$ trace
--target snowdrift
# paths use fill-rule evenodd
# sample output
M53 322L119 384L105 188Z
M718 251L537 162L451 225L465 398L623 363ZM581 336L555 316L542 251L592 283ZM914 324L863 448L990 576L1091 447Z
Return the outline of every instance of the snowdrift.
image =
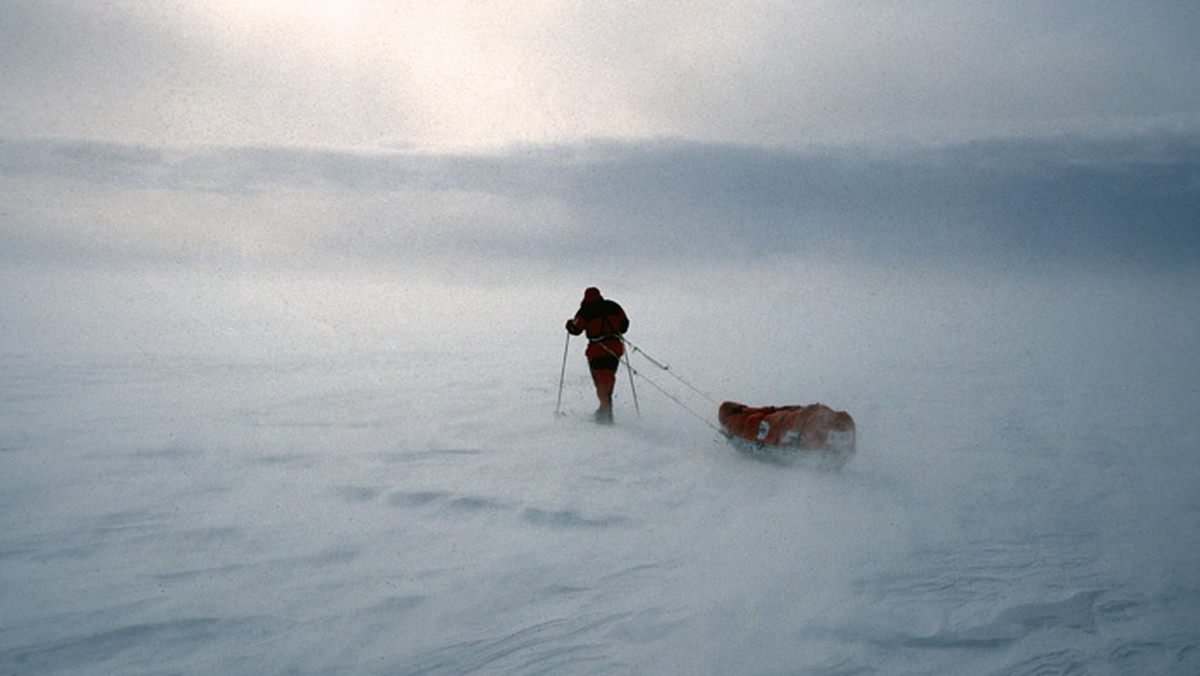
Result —
M855 450L855 424L848 412L835 410L823 404L753 407L736 402L726 401L719 406L718 419L727 438L747 440L761 445L798 450L827 451L843 451L850 452Z

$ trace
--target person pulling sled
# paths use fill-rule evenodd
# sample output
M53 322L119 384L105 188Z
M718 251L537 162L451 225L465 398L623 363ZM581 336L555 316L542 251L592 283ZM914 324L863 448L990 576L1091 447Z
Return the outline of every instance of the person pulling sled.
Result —
M586 334L588 341L585 353L600 406L594 415L598 422L611 423L613 419L612 398L621 357L624 353L623 335L628 330L629 321L622 307L615 301L604 298L597 287L587 287L578 310L574 316L565 323L566 331L572 335Z

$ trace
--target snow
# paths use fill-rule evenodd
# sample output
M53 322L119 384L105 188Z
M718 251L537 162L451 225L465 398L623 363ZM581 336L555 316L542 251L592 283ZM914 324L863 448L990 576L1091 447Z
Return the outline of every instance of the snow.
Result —
M630 270L611 279L529 273L457 278L402 272L351 276L178 271L4 272L7 325L0 343L0 673L636 674L1200 673L1200 440L1193 422L1200 405L1200 282L1185 273L1014 273L854 268L775 260L769 265L671 272ZM617 424L606 428L587 421L594 404L579 340L570 341L561 418L554 415L565 338L560 326L592 282L623 304L632 318L631 341L713 398L757 404L825 403L855 415L859 452L844 468L762 461L737 453L703 422L639 378L635 412L626 370L618 380ZM715 423L715 407L644 361L642 372Z

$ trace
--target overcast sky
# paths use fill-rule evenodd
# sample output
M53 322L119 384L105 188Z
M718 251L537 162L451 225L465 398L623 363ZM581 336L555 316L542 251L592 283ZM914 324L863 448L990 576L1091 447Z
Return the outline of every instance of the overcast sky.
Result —
M1196 130L1200 121L1200 5L1192 0L980 0L873 0L600 2L572 0L414 0L0 0L0 136L81 139L145 144L290 145L347 148L469 148L611 139L679 138L691 141L786 146L925 143L1029 135Z
M1097 0L690 2L276 0L0 0L0 260L233 260L248 264L322 257L357 261L438 252L447 257L606 261L634 256L657 264L680 256L795 253L897 264L955 261L968 264L1066 260L1094 265L1200 263L1200 4L1193 0L1138 2Z

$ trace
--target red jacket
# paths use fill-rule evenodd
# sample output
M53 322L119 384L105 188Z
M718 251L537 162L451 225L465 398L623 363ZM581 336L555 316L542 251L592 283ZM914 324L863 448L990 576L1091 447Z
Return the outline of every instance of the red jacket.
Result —
M589 340L595 341L607 337L617 337L626 332L629 326L629 321L621 306L614 301L603 298L595 287L588 289L575 316L567 322L566 328L573 336L585 333Z

